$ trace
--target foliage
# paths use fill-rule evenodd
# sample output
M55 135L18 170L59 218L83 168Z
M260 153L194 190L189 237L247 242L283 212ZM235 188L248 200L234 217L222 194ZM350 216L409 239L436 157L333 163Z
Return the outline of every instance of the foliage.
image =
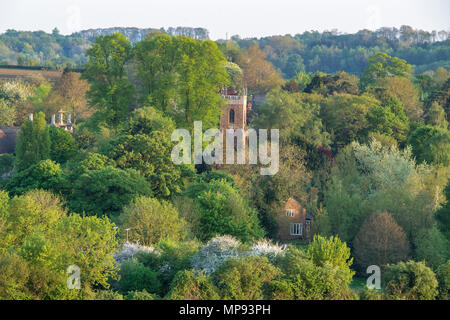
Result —
M210 240L204 245L200 249L192 258L191 263L193 269L202 271L207 274L211 274L215 272L219 266L229 259L233 257L237 258L239 255L238 249L240 245L241 245L239 241L232 237L228 236L217 236Z
M450 260L446 260L448 261L444 263L438 267L437 272L437 276L439 284L439 299L444 300L448 300L450 297Z
M436 270L438 266L442 264L450 258L450 242L445 237L438 229L435 225L433 227L427 230L424 230L420 233L415 241L415 257L417 261L425 261L426 264L434 270Z
M146 246L157 244L164 239L171 239L176 241L184 239L186 224L183 218L180 218L178 212L171 203L163 200L159 201L155 198L141 197L136 198L128 205L124 208L122 213L119 218L124 228L130 228L128 241L136 241Z
M69 160L74 158L77 153L77 147L74 139L70 133L64 129L51 126L49 130L50 138L50 158L54 161L60 163L64 163Z
M328 239L322 236L316 235L313 240L309 245L306 254L312 261L316 265L322 267L328 264L334 267L338 267L343 273L345 272L349 284L355 272L350 269L354 259L350 257L350 250L345 243L341 242L341 240L337 237L332 236Z
M105 123L114 128L127 118L130 112L130 105L134 99L135 89L133 85L128 81L125 72L125 65L130 60L132 49L128 39L122 34L116 33L116 34L101 36L97 37L91 48L87 50L86 55L89 59L86 65L86 69L82 76L82 78L87 80L90 86L87 95L90 104L95 106L98 118L101 123Z
M120 277L119 284L119 292L124 294L133 291L138 291L145 290L150 293L154 293L159 291L161 284L158 279L158 273L145 266L135 258L133 258L123 262L120 266L120 270L119 273Z
M263 286L269 282L281 273L279 269L271 264L266 257L258 256L246 256L248 257L235 258L231 258L224 262L216 271L213 275L213 278L219 289L222 299L245 300L260 300L264 298L263 293Z
M433 164L442 164L446 166L450 163L450 133L445 129L439 129L435 127L427 126L419 126L411 135L408 140L408 144L412 145L412 150L417 162L425 162Z
M266 92L282 84L282 79L280 75L270 62L266 61L266 54L256 45L252 45L247 50L242 52L238 57L238 63L244 70L244 81L246 85L252 93L261 93Z
M178 272L175 277L171 285L170 291L167 295L167 299L174 300L219 300L219 296L216 288L212 282L210 276L209 276L202 272L197 272L193 270L184 270Z
M43 160L22 171L15 172L7 183L5 187L12 195L20 195L32 189L39 189L50 190L55 192L59 192L64 187L65 181L63 172L59 164L50 160Z
M438 293L438 283L435 275L431 269L426 266L424 262L419 262L409 261L407 262L400 262L394 265L388 265L384 274L385 290L388 296L395 299L418 300L434 300Z
M143 83L143 95L142 99L151 105L156 106L167 116L172 117L180 127L192 128L194 120L202 120L204 128L214 126L220 113L222 101L219 91L222 86L228 84L228 77L224 65L225 59L215 43L211 41L196 40L185 36L171 36L164 34L156 34L138 43L134 49L134 56L138 77Z
M0 259L3 263L5 275L12 271L17 284L25 287L20 291L24 294L13 298L46 299L82 299L90 296L93 286L99 286L108 287L108 279L116 277L116 269L114 265L113 253L117 248L116 233L111 222L107 218L85 217L75 214L67 215L60 201L56 196L44 191L32 191L22 196L9 199L5 228L0 234ZM66 268L71 265L79 266L82 271L81 290L68 290L67 285L67 277ZM18 294L13 287L6 287L7 295Z
M217 235L223 235L228 234L244 241L261 238L264 232L259 223L256 210L250 207L247 202L232 185L224 180L213 180L206 184L204 183L199 187L195 186L189 187L198 192L191 192L193 198L197 205L200 216L200 223L201 233L197 236L202 240L208 240ZM187 193L190 193L188 189Z
M357 264L364 270L371 265L381 266L394 263L407 259L409 248L405 233L389 213L384 212L373 215L364 222L354 240L354 255Z
M140 195L148 196L152 195L149 183L136 171L131 169L123 170L112 167L107 167L97 170L89 170L79 176L73 183L71 192L68 196L68 205L71 210L77 212L84 212L89 215L100 215L105 214L109 216L118 216L124 206L130 203L130 201Z
M46 122L44 113L40 112L34 117L34 121L26 120L22 126L17 138L15 170L21 171L26 169L42 160L48 159L50 156L50 137Z
M374 85L378 79L383 79L383 78L396 76L403 77L409 77L412 72L411 65L407 64L405 60L396 57L392 57L385 53L378 53L369 58L369 64L364 71L361 76L361 87L364 89L371 85Z

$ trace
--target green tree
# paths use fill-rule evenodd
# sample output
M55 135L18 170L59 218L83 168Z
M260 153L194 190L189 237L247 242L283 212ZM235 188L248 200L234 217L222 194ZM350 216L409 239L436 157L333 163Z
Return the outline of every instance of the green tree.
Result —
M249 257L235 258L231 258L224 262L213 275L213 279L217 284L220 294L223 299L242 300L259 300L264 299L263 290L264 285L268 283L277 276L281 274L281 271L276 267L270 263L267 257L257 256L247 256Z
M141 262L134 258L133 258L126 261L121 264L119 273L120 277L119 284L119 291L122 293L127 293L131 291L138 291L145 290L150 293L154 293L159 292L161 284L158 279L158 272L153 271L149 268L145 267Z
M239 239L245 241L262 237L264 233L263 229L260 227L256 210L250 207L245 198L242 197L237 189L224 180L212 180L211 182L198 185L193 185L187 190L187 194L196 202L200 216L200 226L201 234L197 235L198 238L205 241L210 239L217 235L224 235L226 234L234 236Z
M407 262L400 262L394 265L388 265L385 271L383 280L385 283L385 290L388 296L394 299L421 300L434 300L438 293L438 282L433 271L422 262L409 261Z
M149 183L136 171L131 169L123 170L112 167L107 167L97 170L89 170L78 177L73 183L71 192L68 196L68 205L71 210L75 212L84 212L90 215L100 215L105 214L109 216L117 216L121 211L124 206L128 204L131 200L140 195L144 195L148 196L152 194Z
M16 160L15 167L17 171L20 171L26 169L32 165L37 163L42 160L49 159L50 157L50 137L48 128L46 125L45 117L44 113L40 112L34 117L34 121L26 120L19 131L16 149Z
M134 98L135 92L135 87L127 79L125 67L131 58L132 48L128 39L123 35L119 33L97 37L91 48L87 50L86 54L89 59L86 65L86 69L82 77L87 80L90 85L87 95L90 104L95 107L97 111L96 117L101 123L105 123L109 126L115 128L119 126L129 115Z
M353 262L353 258L351 258L350 253L350 247L349 249L344 241L344 243L337 237L332 236L328 239L322 236L316 235L313 240L309 245L307 250L307 254L315 265L322 267L327 264L336 267L340 268L341 271L346 273L348 278L348 282L350 282L355 272L349 269Z
M418 163L425 162L432 164L442 164L446 166L450 163L450 133L445 129L439 129L428 125L418 127L410 136L407 141L412 147L413 153Z
M411 75L412 71L411 65L407 64L405 60L396 57L392 57L385 53L381 52L374 55L369 58L369 64L363 72L361 76L360 82L360 86L364 89L371 85L375 84L378 79L383 78L395 76L404 77L408 77Z
M446 262L450 257L450 242L446 238L439 230L439 229L435 226L427 230L423 230L419 235L415 241L415 256L418 261L425 261L428 266L435 270L439 267L438 266Z
M20 195L32 189L42 189L57 192L61 191L65 186L65 181L63 172L59 164L49 160L43 160L22 171L16 172L7 183L5 187L12 195Z
M49 130L51 143L50 148L50 158L54 161L60 163L64 163L69 160L73 159L77 153L77 148L76 143L74 139L70 133L64 129L51 126Z
M427 125L428 124L434 126L441 129L448 129L448 124L445 111L437 102L433 102L431 106L427 111L425 115Z
M132 201L129 205L124 208L122 213L119 218L123 226L130 229L128 241L136 241L144 245L151 245L158 244L161 240L169 238L176 241L183 239L186 234L186 224L183 218L179 217L178 211L174 208L172 204L163 200L159 201L157 199L145 197L138 197Z
M446 237L449 242L450 240L450 180L444 190L446 201L442 204L442 208L441 208L435 213L435 217L438 223L438 228Z
M207 275L201 272L197 272L193 270L182 270L177 273L172 283L171 284L169 293L167 295L167 299L172 300L219 300L219 295L216 288L212 282L210 276Z
M191 128L194 120L202 120L204 127L215 126L218 118L223 101L219 93L221 87L229 83L228 76L224 66L225 58L214 42L198 40L184 36L170 36L165 33L152 36L136 45L134 52L139 78L143 81L144 95L145 101L159 108L165 114L175 119L178 126L183 126Z

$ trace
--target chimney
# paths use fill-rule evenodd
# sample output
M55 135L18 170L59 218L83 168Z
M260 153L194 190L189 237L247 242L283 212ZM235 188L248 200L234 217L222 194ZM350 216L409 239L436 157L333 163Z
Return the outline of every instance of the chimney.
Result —
M29 120L32 121L33 121L33 113L30 113L29 116Z
M55 122L55 114L52 114L51 119L51 125L55 126L56 125Z

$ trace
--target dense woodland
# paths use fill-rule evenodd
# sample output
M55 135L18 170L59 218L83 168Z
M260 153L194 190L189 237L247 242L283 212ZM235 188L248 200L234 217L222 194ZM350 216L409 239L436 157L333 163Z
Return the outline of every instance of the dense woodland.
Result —
M346 35L307 33L301 35L213 42L154 31L135 44L120 33L99 36L91 43L54 34L24 33L31 37L41 35L51 41L80 41L68 58L80 55L74 63L85 62L82 75L66 71L56 85L39 78L34 81L4 81L0 83L0 125L21 125L15 154L0 155L0 299L307 299L449 299L450 290L450 132L450 73L446 67L450 61L447 34L401 29ZM280 170L275 176L259 174L259 165L175 165L171 159L174 128L192 129L195 120L202 120L204 129L217 127L223 101L219 90L225 86L265 95L265 102L252 110L250 128L280 129ZM276 241L277 227L274 217L290 195L300 200L312 217L313 237L307 241L293 241L284 246ZM51 115L61 108L73 113L74 133L47 125ZM382 273L382 289L366 289L367 266L378 265ZM81 291L67 288L67 266L78 265L81 271ZM0 37L0 52L27 41L11 30ZM58 50L43 56L50 62ZM33 121L27 120L27 113L34 113Z
M413 28L409 26L403 26L399 28L381 28L375 31L362 30L354 34L342 34L336 30L320 32L316 31L307 31L302 34L241 39L238 35L232 36L230 40L217 40L216 42L228 58L234 61L239 52L247 49L255 43L263 50L269 60L286 80L302 72L318 72L332 73L342 71L360 76L367 64L369 57L381 51L406 60L414 67L415 73L421 73L441 67L450 68L449 32L444 30L431 32ZM62 66L81 67L86 63L86 50L90 47L97 36L121 32L134 44L144 39L147 33L159 31L155 29L121 28L95 29L81 31L68 36L61 35L55 27L51 35L42 31L32 32L9 30L0 35L0 64L36 65L54 67ZM203 40L209 40L209 32L202 28L176 27L158 30L167 34L178 36L184 35Z

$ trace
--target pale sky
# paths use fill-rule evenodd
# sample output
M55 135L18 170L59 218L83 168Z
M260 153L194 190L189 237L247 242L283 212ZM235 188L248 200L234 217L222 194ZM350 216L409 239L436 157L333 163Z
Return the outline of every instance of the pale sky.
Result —
M352 33L365 28L373 30L383 26L398 27L404 24L426 30L450 30L450 0L339 0L312 0L308 1L294 0L229 0L223 1L205 0L43 0L0 0L0 34L8 29L25 30L41 30L49 32L56 26L63 35L88 28L123 27L155 28L184 26L208 28L212 40L238 34L242 37L255 37L301 33L307 30L330 30L335 28L343 32Z

